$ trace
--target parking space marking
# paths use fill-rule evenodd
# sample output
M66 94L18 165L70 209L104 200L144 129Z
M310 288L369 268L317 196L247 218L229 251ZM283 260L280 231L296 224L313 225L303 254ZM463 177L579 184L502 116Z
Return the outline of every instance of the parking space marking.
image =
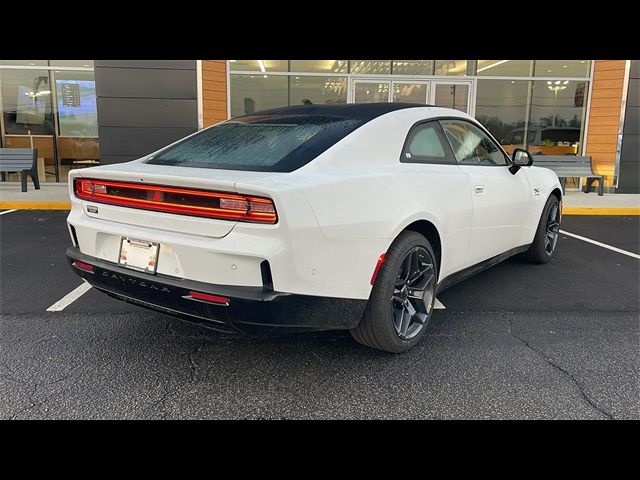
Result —
M11 210L7 210L0 212L0 215L2 215L10 213L17 211L17 209L9 209Z
M446 307L436 298L434 302L434 309L445 309Z
M56 311L61 311L80 297L92 288L88 282L85 281L75 289L66 295L61 299L52 305L46 310L51 312Z
M640 259L640 255L602 243L585 237L567 232L563 230L558 230L561 234L581 240L604 248L629 256L633 258Z

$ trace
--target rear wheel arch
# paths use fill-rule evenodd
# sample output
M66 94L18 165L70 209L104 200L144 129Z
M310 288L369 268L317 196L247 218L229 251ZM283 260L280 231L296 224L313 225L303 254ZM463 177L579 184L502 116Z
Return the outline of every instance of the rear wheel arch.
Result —
M432 222L422 219L424 220L418 220L406 226L402 231L406 231L407 230L416 232L422 234L430 243L435 255L435 259L438 267L437 271L440 272L441 268L442 246L440 233L437 228Z
M562 193L560 189L561 188L555 188L551 193L551 195L553 195L557 197L558 201L562 201Z

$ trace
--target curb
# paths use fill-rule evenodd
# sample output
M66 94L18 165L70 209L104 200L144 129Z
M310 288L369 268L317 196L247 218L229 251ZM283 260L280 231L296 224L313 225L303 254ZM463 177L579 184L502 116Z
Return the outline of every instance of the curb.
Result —
M11 209L22 210L71 210L71 202L48 202L44 201L36 202L14 201L0 201L0 209L5 210Z
M640 215L640 208L626 208L620 207L602 208L580 207L565 207L562 211L562 215L590 215L613 216L617 215L636 216Z

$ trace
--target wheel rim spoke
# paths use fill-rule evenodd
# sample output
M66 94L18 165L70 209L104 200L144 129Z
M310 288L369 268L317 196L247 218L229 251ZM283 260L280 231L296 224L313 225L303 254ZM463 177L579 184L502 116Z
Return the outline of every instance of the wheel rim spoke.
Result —
M432 309L432 305L435 295L436 278L431 256L423 247L416 247L407 253L400 266L396 277L392 299L392 318L394 329L400 338L407 340L416 336L427 322Z
M544 241L545 250L548 255L552 254L555 248L557 241L559 233L560 224L559 223L559 208L558 204L554 204L550 210L548 216Z

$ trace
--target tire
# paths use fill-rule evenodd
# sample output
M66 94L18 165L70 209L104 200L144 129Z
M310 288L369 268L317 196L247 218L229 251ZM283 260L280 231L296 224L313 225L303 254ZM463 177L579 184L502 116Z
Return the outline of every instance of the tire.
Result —
M418 343L427 327L433 311L438 275L438 268L433 250L428 240L421 234L411 231L404 231L396 238L387 251L374 283L368 303L360 323L350 331L354 339L362 345L390 353L399 353L407 351Z
M560 222L559 200L555 195L551 195L548 199L543 210L536 232L534 239L529 248L524 255L526 259L533 263L540 264L548 263L555 254L559 234Z

